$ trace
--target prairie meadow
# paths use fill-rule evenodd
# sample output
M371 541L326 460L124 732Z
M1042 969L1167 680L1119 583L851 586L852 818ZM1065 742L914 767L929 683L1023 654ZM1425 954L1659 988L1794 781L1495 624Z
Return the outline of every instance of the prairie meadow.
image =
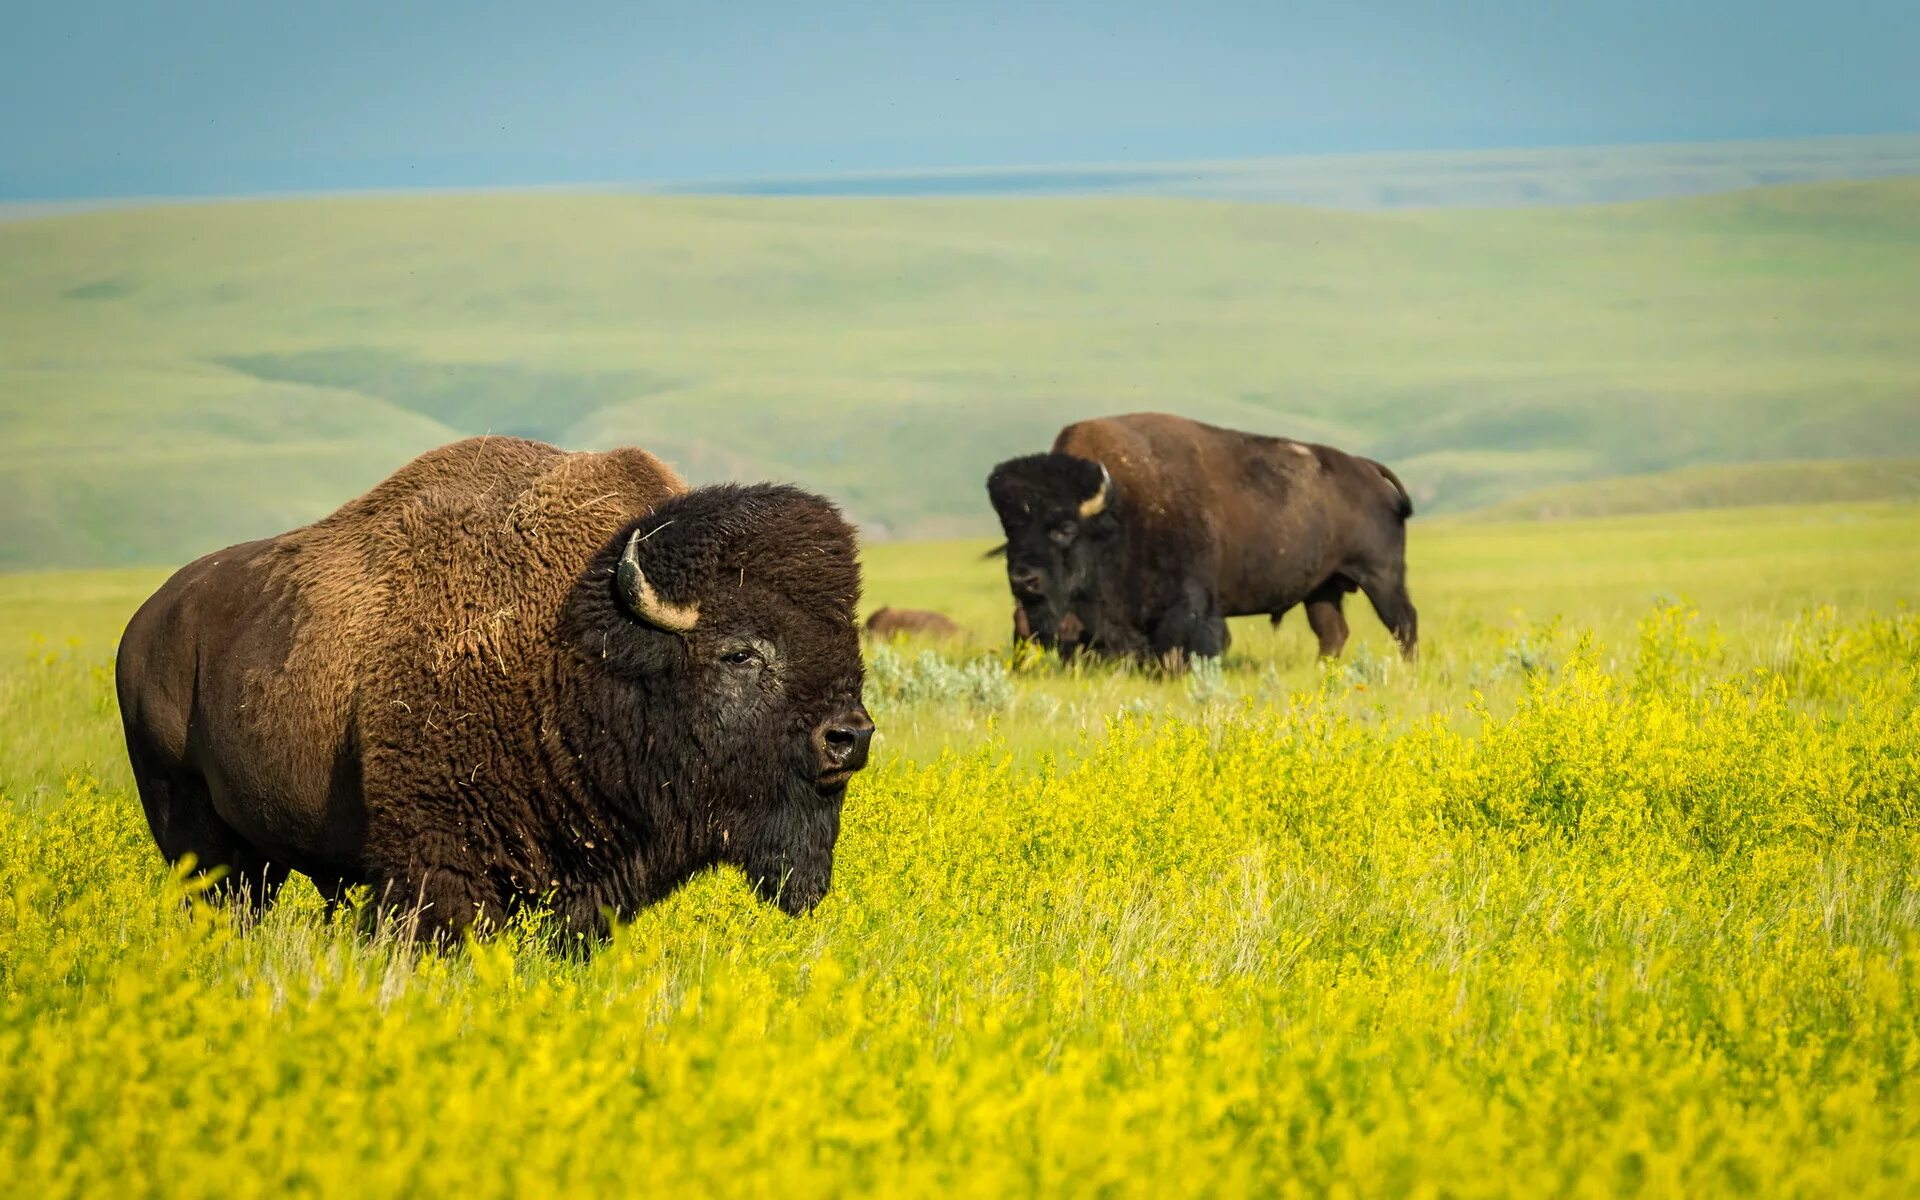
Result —
M970 642L869 646L868 699L882 730L876 762L851 791L831 895L802 920L758 904L734 873L703 875L585 959L558 951L537 913L447 954L418 951L296 886L256 925L199 902L153 851L121 753L108 666L118 627L163 571L53 573L0 578L0 791L0 1155L13 1195L552 1195L644 1190L758 1196L960 1193L1455 1195L1913 1194L1920 1168L1920 616L1913 603L1920 509L1871 505L1758 509L1531 524L1415 522L1411 578L1423 615L1423 657L1405 665L1362 605L1345 659L1317 664L1303 622L1240 622L1226 660L1179 678L1040 660L1008 650L1005 588L981 541L869 549L867 603L943 606L969 627Z

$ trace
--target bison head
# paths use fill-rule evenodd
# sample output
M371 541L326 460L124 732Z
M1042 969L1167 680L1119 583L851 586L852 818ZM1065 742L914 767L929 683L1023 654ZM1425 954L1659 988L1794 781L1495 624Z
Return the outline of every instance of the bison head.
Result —
M1103 563L1112 556L1120 527L1114 512L1113 484L1104 464L1072 455L1051 453L1013 459L997 466L988 477L988 492L1006 534L1006 562L1009 584L1017 605L1016 627L1046 647L1073 651L1086 635L1086 614L1098 605Z
M852 531L830 502L789 486L701 487L666 502L618 538L610 614L599 654L633 696L638 757L639 813L658 830L684 830L689 861L729 861L742 868L762 897L797 915L810 909L827 893L847 781L866 764L873 725L862 703L862 665L854 616L860 585Z

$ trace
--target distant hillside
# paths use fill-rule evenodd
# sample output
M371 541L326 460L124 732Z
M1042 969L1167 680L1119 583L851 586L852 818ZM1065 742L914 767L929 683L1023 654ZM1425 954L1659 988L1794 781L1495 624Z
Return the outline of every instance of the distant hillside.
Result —
M1119 195L1261 201L1355 210L1584 204L1668 198L1793 183L1920 176L1920 133L1668 144L1310 155L1204 161L845 173L713 180L668 186L665 190L706 194L790 196L1053 196Z
M548 191L803 197L1055 197L1116 196L1254 201L1353 210L1589 204L1672 198L1787 184L1920 177L1920 132L1698 142L1321 154L1139 162L1030 164L984 167L749 176L566 185ZM178 197L112 197L68 200L0 200L0 221L185 201Z
M1771 462L1693 467L1646 475L1626 476L1542 489L1467 513L1473 520L1545 520L1750 506L1920 500L1920 458Z
M519 432L579 447L645 444L696 478L793 478L836 495L875 537L986 533L982 479L995 460L1044 447L1061 423L1094 414L1160 408L1244 428L1326 440L1394 464L1427 513L1484 505L1554 484L1710 462L1920 454L1920 181L1798 186L1660 203L1530 210L1347 214L1270 205L1139 199L837 200L533 194L342 198L184 205L43 217L0 225L0 567L172 561L318 515L428 446L473 432Z

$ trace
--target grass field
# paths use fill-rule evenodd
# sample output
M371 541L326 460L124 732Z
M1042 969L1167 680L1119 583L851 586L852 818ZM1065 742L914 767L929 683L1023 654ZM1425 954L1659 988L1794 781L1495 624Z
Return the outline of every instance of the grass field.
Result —
M1332 442L1391 462L1427 513L1483 504L1555 484L1708 463L1920 455L1920 181L1884 179L1584 208L1355 214L1271 205L1149 199L822 200L554 194L334 198L199 204L50 216L0 225L0 568L170 561L318 516L423 448L469 432L527 432L578 447L641 443L700 479L761 476L805 482L836 496L876 534L925 538L989 532L981 480L999 458L1043 447L1062 423L1092 414L1152 408Z
M1787 461L1686 468L1649 475L1628 476L1550 487L1476 510L1472 517L1481 520L1541 519L1546 520L1714 508L1920 499L1920 459L1876 459Z
M875 647L868 696L883 729L875 766L853 786L832 896L802 921L756 905L734 874L706 876L638 919L588 963L556 957L535 920L449 956L422 955L325 917L304 884L257 928L178 905L129 792L105 665L120 622L163 573L150 570L0 576L0 1175L16 1195L523 1195L677 1191L757 1196L872 1194L1911 1195L1920 1184L1920 613L1920 507L1861 503L1542 523L1414 522L1411 587L1422 611L1423 659L1403 666L1367 614L1343 663L1315 665L1304 627L1243 625L1223 667L1178 680L1022 661L1003 651L1008 603L982 541L870 548L867 602L942 606L970 627L972 648Z

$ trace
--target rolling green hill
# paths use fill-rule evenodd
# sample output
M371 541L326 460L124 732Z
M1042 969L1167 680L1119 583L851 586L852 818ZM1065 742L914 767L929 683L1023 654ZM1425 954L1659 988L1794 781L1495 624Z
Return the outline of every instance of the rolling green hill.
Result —
M45 217L0 225L0 568L169 561L318 515L423 448L467 433L515 431L587 448L632 441L658 451L693 478L791 477L834 494L878 536L982 533L990 522L980 483L993 461L1044 446L1062 422L1093 414L1156 407L1247 428L1331 441L1391 461L1428 512L1472 507L1555 484L1706 463L1920 453L1920 180L1771 189L1684 200L1570 209L1351 214L1266 205L1142 199L828 200L541 194L337 198L182 205Z
M1692 467L1646 475L1624 476L1542 489L1473 511L1475 520L1509 520L1582 518L1701 509L1803 504L1856 503L1889 500L1920 501L1920 458L1811 460Z

